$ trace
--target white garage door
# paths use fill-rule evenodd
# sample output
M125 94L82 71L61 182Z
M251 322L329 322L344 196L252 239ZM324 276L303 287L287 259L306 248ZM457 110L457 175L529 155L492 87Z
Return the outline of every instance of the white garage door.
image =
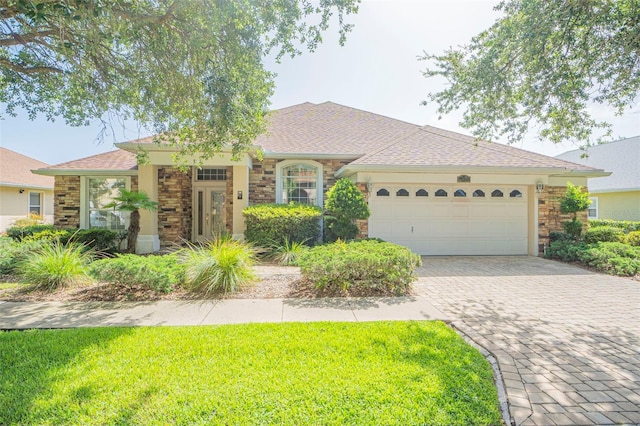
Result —
M527 188L523 186L494 186L400 185L381 185L375 186L369 199L371 214L369 221L369 237L376 237L408 247L416 253L423 255L524 255L528 253Z

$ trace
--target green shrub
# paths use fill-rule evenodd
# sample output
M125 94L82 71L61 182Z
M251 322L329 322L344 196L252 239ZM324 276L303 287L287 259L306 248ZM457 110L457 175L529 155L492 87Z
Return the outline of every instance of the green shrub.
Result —
M577 239L581 236L583 228L583 223L576 219L578 218L574 218L570 221L563 222L563 226L566 234L570 235L572 238Z
M10 237L16 241L22 241L26 237L33 235L35 233L39 233L45 231L49 231L53 232L55 229L53 225L45 224L36 224L22 227L18 226L14 226L9 228L5 231L6 235Z
M325 230L325 241L332 242L338 239L347 240L355 238L358 233L358 228L354 221L358 219L367 219L371 213L363 195L353 182L349 179L345 178L340 178L327 192L325 206L326 211L324 232Z
M619 228L623 230L623 232L628 233L636 231L640 231L640 221L619 221L607 219L590 219L589 222L590 227L609 226Z
M248 207L243 210L246 226L245 236L248 241L258 246L267 247L283 245L286 239L292 242L307 242L312 244L318 239L320 232L320 219L322 212L319 207L309 205L293 204L262 204Z
M607 226L602 226L598 227L592 227L588 229L585 233L584 238L585 242L589 243L606 242L620 242L624 240L624 232L620 229L615 227Z
M579 260L586 265L593 267L599 270L620 275L634 275L640 271L640 248L627 245L622 243L612 242L603 242L589 245L586 249L582 250L578 255Z
M557 241L570 241L574 240L573 236L564 232L551 231L549 235L549 239L551 243Z
M581 242L577 242L573 240L557 240L550 244L545 253L545 257L553 259L558 259L567 262L574 262L579 260L578 256L581 251L585 250L589 246L586 244Z
M185 268L185 286L192 292L207 296L216 293L228 293L236 291L238 287L255 279L255 275L253 271L253 266L255 259L255 252L251 246L242 242L226 238L222 238L211 242L206 245L193 245L181 251L180 256Z
M124 237L118 232L106 229L93 228L91 229L57 229L52 225L36 225L24 227L12 227L7 230L7 235L17 241L21 241L25 239L34 240L49 240L58 239L65 244L70 241L74 241L83 244L88 248L103 252L114 253L118 251L118 246Z
M56 240L42 246L31 253L18 264L17 269L24 282L32 284L35 289L40 289L51 291L88 280L88 266L92 259L93 253L82 244L72 242L66 245Z
M399 294L404 293L409 289L411 283L416 279L415 268L421 265L421 258L404 247L395 244L370 240L344 242L340 241L315 247L301 255L298 262L303 276L318 288L345 291L352 289L370 289Z
M118 232L106 229L93 228L91 229L82 229L76 231L69 236L71 240L84 244L88 247L102 252L111 253L119 252L119 246L121 241L126 238L126 234L122 234Z
M270 257L272 260L283 266L297 266L299 257L304 252L310 248L301 242L290 241L286 238L284 244L280 246L274 247Z
M92 263L89 270L90 275L98 280L128 287L138 286L158 292L168 293L175 286L181 283L184 273L184 267L180 264L177 255L149 256L141 256L133 254L126 254L111 258L106 258L98 260Z
M0 237L0 274L11 274L15 272L19 264L28 257L31 253L40 248L47 242L45 241L25 241L19 242L7 237Z
M640 231L633 231L628 233L625 239L626 244L637 247L640 246Z

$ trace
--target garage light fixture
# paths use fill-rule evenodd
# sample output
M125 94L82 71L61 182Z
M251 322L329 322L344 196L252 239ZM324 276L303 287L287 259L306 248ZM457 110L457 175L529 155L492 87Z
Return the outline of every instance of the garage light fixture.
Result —
M545 186L542 182L538 181L536 184L536 194L539 195L543 192Z

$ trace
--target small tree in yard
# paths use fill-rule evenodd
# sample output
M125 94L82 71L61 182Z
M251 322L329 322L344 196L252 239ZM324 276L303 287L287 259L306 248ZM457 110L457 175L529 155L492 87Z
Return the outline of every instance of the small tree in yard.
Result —
M573 220L562 223L566 233L577 239L581 236L583 224L577 218L577 213L586 210L591 203L588 197L590 195L586 192L583 192L581 186L575 186L569 182L567 184L567 190L564 196L560 200L560 205L561 213L566 214L573 214Z
M358 229L355 223L355 219L366 219L370 216L370 211L363 195L352 181L346 178L343 178L338 180L332 188L327 193L327 198L325 204L325 240L331 242L338 239L347 240L353 239L358 234Z
M149 211L153 211L157 210L158 203L150 200L147 194L143 192L133 191L128 191L121 188L119 196L114 198L112 202L106 205L105 208L113 208L120 211L130 212L130 223L128 228L127 241L127 252L131 253L135 253L137 239L140 229L140 209Z

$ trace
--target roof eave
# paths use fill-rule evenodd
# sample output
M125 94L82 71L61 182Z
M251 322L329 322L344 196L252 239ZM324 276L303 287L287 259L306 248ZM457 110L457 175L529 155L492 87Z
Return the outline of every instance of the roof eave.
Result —
M365 154L330 154L322 153L324 154L314 153L293 153L281 152L265 151L263 155L264 158L279 159L310 159L314 160L321 159L354 160L363 156Z
M76 176L80 175L87 176L111 176L134 175L138 174L138 169L67 169L39 169L31 171L35 174L47 176Z
M552 176L602 177L610 175L612 173L601 170L574 170L561 168L529 167L507 167L485 166L408 166L386 165L350 165L342 166L335 174L336 178L345 175L349 175L358 172L397 172L401 173L424 172L464 173L503 174L544 174Z
M0 187L4 187L25 188L29 189L48 190L52 190L54 189L53 185L49 186L37 185L26 183L1 182L0 183Z

